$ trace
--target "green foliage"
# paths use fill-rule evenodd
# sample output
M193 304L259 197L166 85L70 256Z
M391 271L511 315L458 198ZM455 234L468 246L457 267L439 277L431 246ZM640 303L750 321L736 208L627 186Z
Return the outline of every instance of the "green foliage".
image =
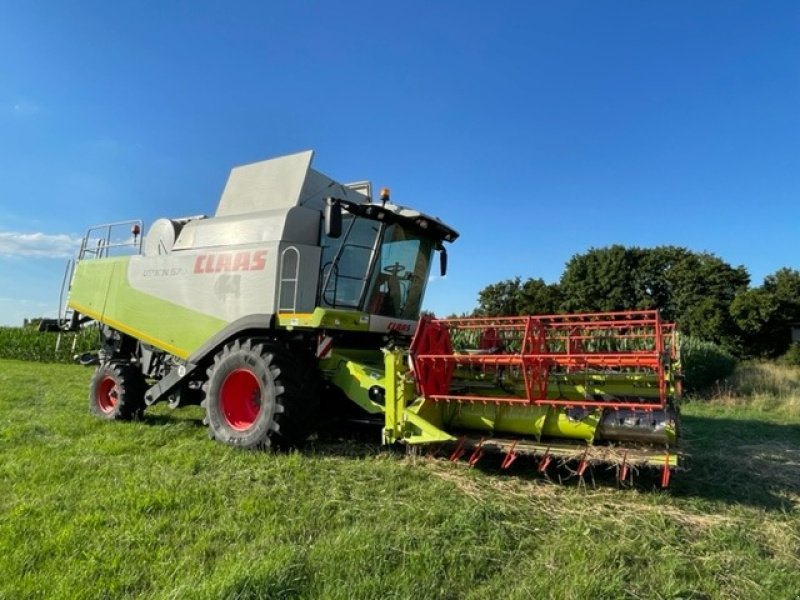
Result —
M523 309L522 314L555 314L560 312L563 298L559 284L547 284L541 279L529 279L521 286L521 304Z
M702 391L724 380L733 373L736 366L736 362L733 356L721 347L713 343L689 336L683 335L680 339L680 356L686 391Z
M800 343L795 342L791 345L787 351L781 358L781 362L786 365L793 366L800 366Z
M489 455L474 469L444 460L413 458L367 443L319 441L302 453L270 454L242 451L209 441L197 406L173 412L162 406L149 408L142 422L106 423L90 417L85 405L90 370L81 367L0 361L0 598L153 598L418 599L541 598L793 598L797 592L798 464L800 418L689 402L683 410L682 426L691 446L691 468L674 474L671 493L618 489L605 467L592 470L599 486L556 485L535 474L536 461L521 456L507 472Z
M559 311L561 303L561 293L558 284L547 284L541 279L529 279L524 283L517 277L488 286L479 292L479 307L475 314L486 316L499 316L540 314L553 314Z
M480 315L491 316L504 316L521 314L521 286L520 277L502 281L488 286L479 292L479 307L476 313Z
M564 299L562 307L566 312L583 312L625 310L639 308L651 308L644 306L640 292L637 288L635 275L637 262L636 248L629 250L619 244L605 248L592 249L583 254L574 256L568 262L561 277L560 286Z
M524 282L517 278L499 282L480 290L477 314L485 316L649 309L658 309L665 320L676 322L684 334L717 344L735 356L777 357L790 349L790 324L800 322L800 271L784 268L765 278L762 286L748 290L749 274L743 266L733 267L715 255L674 246L645 248L614 246L590 249L569 259L558 284L547 284L540 279L530 279Z
M48 332L40 332L31 326L26 327L0 327L0 358L47 362L72 362L73 355L99 349L97 328L86 328L76 333L62 333L60 343L58 341L58 333Z
M734 320L743 332L744 343L752 356L776 357L788 351L791 343L790 324L800 322L800 271L784 268L766 277L762 285L737 296L731 305L730 310Z
M567 264L561 278L560 289L564 297L563 308L567 311L602 311L659 308L665 320L676 321L684 333L717 343L729 350L736 350L738 342L737 330L727 309L737 294L747 289L749 275L744 267L732 267L713 254L693 252L685 248L670 246L649 248L615 246L595 249L573 257Z
M793 415L800 415L800 367L780 362L760 360L741 361L737 366L733 375L727 378L723 385L719 387L711 398L712 403L728 406L747 406L765 411L776 410ZM799 352L796 358L800 358Z

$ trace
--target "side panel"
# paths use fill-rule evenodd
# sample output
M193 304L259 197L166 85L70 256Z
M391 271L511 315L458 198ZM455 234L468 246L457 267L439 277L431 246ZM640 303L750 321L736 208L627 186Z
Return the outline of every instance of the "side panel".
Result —
M278 243L174 252L166 256L145 257L139 256L131 257L127 275L130 287L145 293L230 323L244 316L255 314L274 314L278 260Z
M139 256L79 261L70 292L69 305L77 311L182 358L186 358L233 322L249 316L262 315L263 327L269 327L275 304L275 278L278 258L277 243L255 247L185 252L174 252L170 255L149 257Z
M129 285L127 275L130 257L109 259L85 260L78 263L73 280L68 303L70 307L79 312L182 358L186 358L207 339L226 325L225 321L137 290Z

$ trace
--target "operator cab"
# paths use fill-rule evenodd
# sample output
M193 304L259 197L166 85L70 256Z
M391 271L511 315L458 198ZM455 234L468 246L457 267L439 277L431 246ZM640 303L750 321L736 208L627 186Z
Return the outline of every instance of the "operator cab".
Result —
M430 270L434 250L440 250L442 275L446 269L446 256L442 241L452 242L459 236L455 231L434 217L386 202L388 198L388 189L382 196L383 204L360 204L338 199L328 199L323 231L321 236L322 254L319 305L323 307L356 310L375 315L407 320L416 320L419 315Z

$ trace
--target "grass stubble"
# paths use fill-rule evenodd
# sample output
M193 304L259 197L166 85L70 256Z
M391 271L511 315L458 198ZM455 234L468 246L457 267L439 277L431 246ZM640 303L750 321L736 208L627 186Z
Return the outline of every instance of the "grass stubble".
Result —
M685 403L682 424L688 452L687 470L675 474L669 492L654 490L645 483L633 489L616 489L612 473L594 468L595 487L570 479L560 485L536 474L535 462L520 459L505 473L488 457L476 468L380 448L377 444L344 440L316 441L302 452L267 454L237 451L208 441L199 409L153 408L141 423L103 423L87 415L86 388L90 371L81 367L0 360L0 598L798 598L800 583L800 418L789 399L756 408L728 397Z

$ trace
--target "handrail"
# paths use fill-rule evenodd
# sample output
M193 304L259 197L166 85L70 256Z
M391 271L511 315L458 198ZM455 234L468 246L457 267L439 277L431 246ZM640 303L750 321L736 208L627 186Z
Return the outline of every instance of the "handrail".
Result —
M71 285L71 281L74 265L74 263L72 259L68 260L66 265L59 297L59 302L57 320L59 328L62 328L66 321L67 312L65 309L65 291L68 292Z
M110 250L117 248L132 248L135 254L141 254L143 237L144 224L142 220L136 219L93 226L88 229L81 242L77 260L81 260L90 256L94 258L106 258L110 256ZM128 225L130 232L130 237L120 242L111 243L114 230ZM89 246L91 240L97 240L93 248Z

